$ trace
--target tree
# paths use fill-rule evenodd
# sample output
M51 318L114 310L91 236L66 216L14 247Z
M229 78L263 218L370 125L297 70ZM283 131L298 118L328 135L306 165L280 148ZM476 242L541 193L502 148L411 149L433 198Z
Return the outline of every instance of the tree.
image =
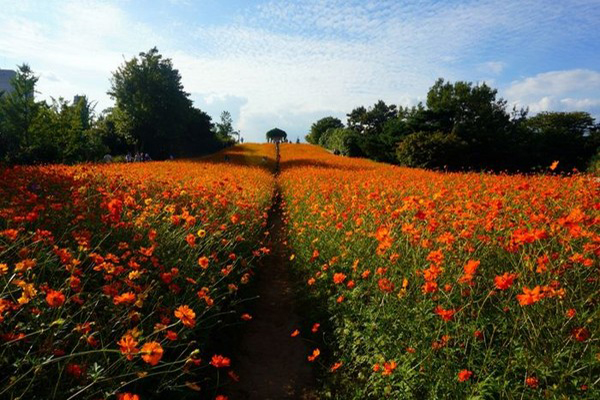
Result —
M184 92L179 71L174 68L170 59L164 59L155 46L147 52L140 52L139 56L127 61L114 72L111 81L111 88L108 93L115 101L115 115L117 130L127 136L131 137L141 151L151 153L153 157L164 157L173 152L173 145L185 132L186 118L192 104L188 93Z
M330 116L321 119L312 124L309 134L304 138L310 143L315 144L319 144L321 136L329 129L336 129L345 127L340 119Z
M498 169L509 167L512 153L512 135L515 133L510 114L507 112L506 101L501 98L497 99L497 90L491 88L484 83L475 85L469 82L458 81L453 84L440 78L430 89L427 96L428 120L432 128L441 132L455 135L468 144L468 149L463 158L463 165L478 168L493 168Z
M35 88L39 78L35 76L29 65L24 64L18 67L17 75L10 81L13 87L13 91L9 93L4 93L0 98L0 157L7 159L8 161L29 162L33 161L32 156L35 132L32 128L40 110L40 104L35 102Z
M232 136L238 136L238 143L240 140L240 133L233 128L233 120L229 111L223 111L220 116L221 122L216 124L216 133L219 138L224 141L232 140Z
M287 133L284 131L278 128L273 128L266 133L266 137L268 142L272 142L281 141L287 139Z
M365 107L360 107L356 108L349 114L347 114L348 120L348 127L358 133L369 135L376 135L381 133L387 121L397 116L397 105L387 105L384 101L380 100L367 110Z
M453 134L447 134L440 132L419 132L407 135L397 148L397 156L399 164L410 167L429 168L448 168L452 169L460 165L460 156L464 151L467 145L459 137Z
M556 160L560 162L559 167L564 170L569 170L573 168L584 169L591 158L596 152L600 143L594 119L588 112L543 112L526 120L525 124L529 137L527 144L527 149L532 161L532 165L545 169L551 163Z

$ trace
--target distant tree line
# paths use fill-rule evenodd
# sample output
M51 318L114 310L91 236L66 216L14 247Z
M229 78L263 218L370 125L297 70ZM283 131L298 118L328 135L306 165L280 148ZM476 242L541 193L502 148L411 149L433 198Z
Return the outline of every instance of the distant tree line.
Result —
M380 100L370 108L358 107L347 114L347 127L338 118L326 117L315 122L306 138L309 143L318 144L337 153L413 167L456 170L475 170L518 171L529 172L545 168L555 161L559 161L560 168L565 171L575 169L582 170L600 165L600 126L587 112L544 112L530 117L526 109L509 109L505 100L497 97L497 90L486 85L463 82L452 83L439 79L429 90L426 102L410 108L387 104Z
M189 157L212 152L235 142L234 135L240 136L233 128L230 113L224 112L221 116L221 122L214 124L210 116L193 105L181 82L181 76L170 60L162 57L154 47L125 62L112 74L111 87L108 93L115 101L115 106L98 114L94 113L94 104L85 96L77 96L72 103L61 98L50 101L36 101L35 96L38 78L27 64L20 66L12 83L13 91L0 94L0 162L15 163L47 163L51 162L72 163L99 160L106 154L121 155L131 152L149 153L153 159L164 159L170 156Z

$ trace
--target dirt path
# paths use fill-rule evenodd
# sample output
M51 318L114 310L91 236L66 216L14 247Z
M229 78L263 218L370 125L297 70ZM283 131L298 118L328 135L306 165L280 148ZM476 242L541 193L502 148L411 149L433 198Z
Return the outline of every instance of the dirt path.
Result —
M282 216L280 191L276 189L273 205L268 218L271 254L266 257L258 273L257 290L259 297L254 306L253 319L245 328L241 341L235 368L241 379L231 390L230 395L231 400L246 399L276 400L285 399L318 399L313 391L314 379L310 364L307 360L310 350L300 337L293 338L289 335L300 326L300 319L295 310L296 306L290 274L287 269L289 262L282 243L286 235Z

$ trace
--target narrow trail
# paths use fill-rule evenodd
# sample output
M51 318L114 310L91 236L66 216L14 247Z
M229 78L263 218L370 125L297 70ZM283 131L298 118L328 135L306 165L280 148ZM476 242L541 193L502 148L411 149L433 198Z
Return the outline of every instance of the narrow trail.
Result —
M282 199L278 185L275 190L274 201L269 213L268 221L271 253L265 258L259 272L256 291L259 297L254 306L253 319L246 327L242 337L235 368L240 377L240 381L232 387L231 400L254 399L298 399L311 400L319 398L313 392L314 378L311 366L307 360L310 350L300 337L291 338L290 334L300 326L300 318L296 311L296 304L291 277L288 270L289 263L284 246L286 235L281 205ZM279 171L279 155L275 171L276 176Z

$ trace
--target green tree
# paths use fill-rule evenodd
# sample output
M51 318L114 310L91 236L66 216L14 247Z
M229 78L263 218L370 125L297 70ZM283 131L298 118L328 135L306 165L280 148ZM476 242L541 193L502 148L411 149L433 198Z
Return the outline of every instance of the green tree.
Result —
M54 100L51 107L53 138L58 147L57 160L64 163L72 163L100 159L103 154L110 150L102 142L102 137L91 127L95 124L93 111L94 105L90 103L86 96L77 96L75 101L71 104L63 99Z
M266 133L267 142L271 142L280 141L287 139L287 133L284 131L278 128L274 128L270 130Z
M600 144L598 130L593 117L588 112L542 112L526 120L525 125L529 136L526 145L532 164L544 169L554 161L559 161L559 168L567 171L576 168L580 170L585 169L589 161L596 153Z
M348 120L348 127L358 133L369 135L377 135L381 133L386 122L398 116L397 105L387 105L384 101L380 100L368 109L362 106L354 109L351 113L347 114Z
M163 58L155 46L147 52L140 52L139 56L127 61L114 72L111 81L111 88L108 93L115 101L115 116L117 129L125 135L131 137L141 151L150 153L154 157L165 157L173 151L173 143L177 142L177 138L184 135L186 118L192 104L188 93L184 92L179 71L174 68L170 59Z
M416 132L405 137L397 149L397 157L399 164L410 167L429 168L454 168L460 165L460 156L465 151L467 144L454 134L446 134L442 132Z
M321 118L321 119L312 124L309 134L305 137L306 141L312 144L319 144L321 137L326 131L330 129L336 129L345 127L340 119L330 116Z
M33 162L33 157L35 136L34 124L40 109L40 104L35 101L35 89L38 79L27 63L19 66L16 76L11 81L13 92L3 94L0 98L0 157L12 162Z
M458 81L453 84L440 78L430 89L427 96L428 123L432 129L448 134L454 134L467 144L468 148L463 157L463 165L478 168L496 168L511 167L510 162L513 151L513 142L511 137L514 133L514 126L511 122L511 117L507 110L507 104L505 100L497 98L497 90L490 88L486 83L475 85L469 82Z
M217 123L215 127L217 136L223 141L233 141L233 136L237 136L239 142L240 133L233 128L233 120L229 111L222 111L220 118L220 123Z

